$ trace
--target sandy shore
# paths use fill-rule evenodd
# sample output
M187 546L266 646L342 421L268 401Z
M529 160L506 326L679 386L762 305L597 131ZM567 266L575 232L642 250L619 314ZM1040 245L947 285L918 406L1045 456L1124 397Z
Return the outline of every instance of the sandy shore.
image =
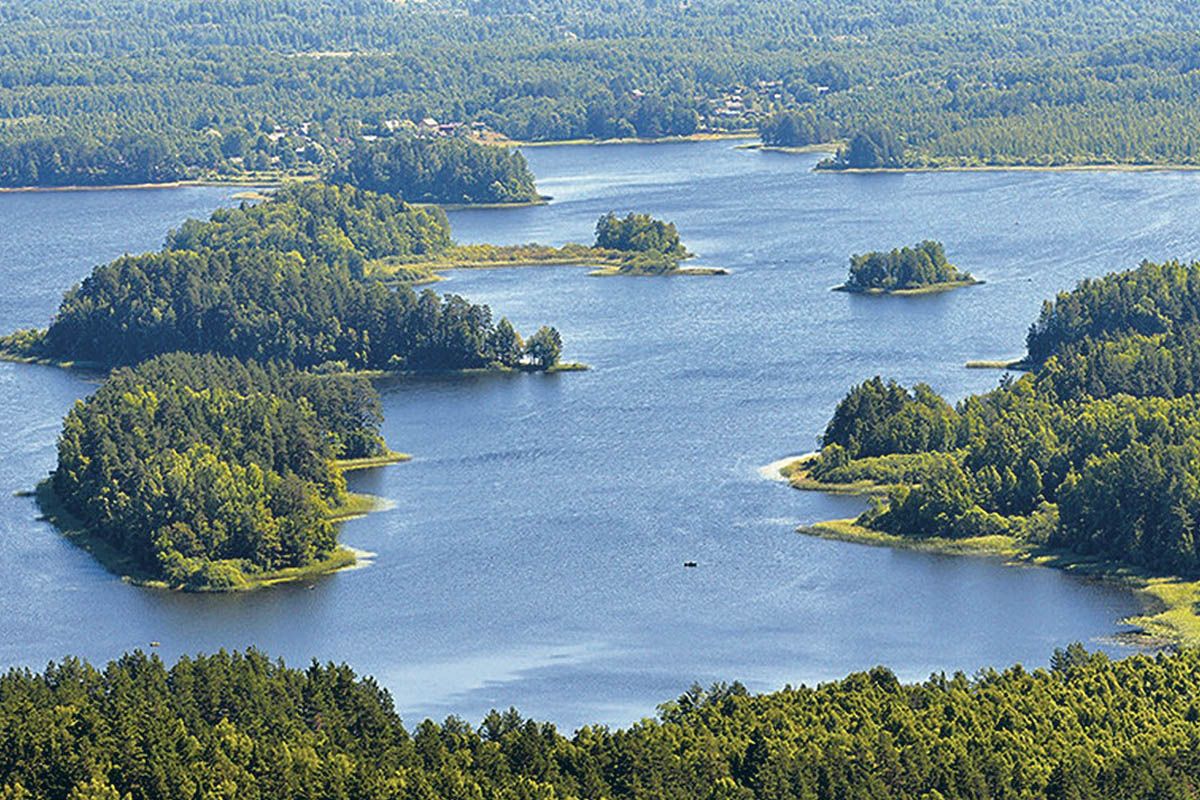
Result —
M780 470L790 464L798 460L808 458L817 455L817 451L809 453L790 455L758 468L759 475L765 479L782 482L786 482L788 480L781 474Z
M378 554L368 551L342 544L341 548L350 552L354 555L355 559L354 563L341 568L335 571L340 572L352 571L365 568L371 566Z

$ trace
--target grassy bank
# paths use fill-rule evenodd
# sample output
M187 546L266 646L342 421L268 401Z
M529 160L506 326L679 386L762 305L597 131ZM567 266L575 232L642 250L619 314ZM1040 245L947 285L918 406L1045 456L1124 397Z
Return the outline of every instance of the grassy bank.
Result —
M917 287L894 289L870 288L862 288L845 284L833 288L834 291L870 296L914 296L935 294L984 283L983 280L973 278L966 280L940 282Z
M934 537L904 537L880 532L858 525L852 518L823 522L797 528L800 533L817 537L877 546L959 555L987 555L1013 558L1021 556L1024 552L1019 541L1013 537L1000 535L959 539L950 539Z
M229 586L172 586L158 575L149 571L137 560L122 552L107 541L89 530L84 522L66 509L53 489L51 481L47 479L39 483L33 494L43 519L49 522L72 543L87 552L106 569L126 582L143 587L202 592L250 591L284 583L314 579L353 566L357 558L351 549L338 547L324 558L311 564L266 572L246 572L234 565L238 578ZM351 493L344 504L331 510L331 520L339 522L361 516L381 507L382 501L372 496Z
M860 526L853 520L833 520L797 528L803 534L852 543L958 556L988 556L1002 558L1014 565L1032 565L1055 568L1077 575L1110 583L1132 590L1144 605L1143 613L1123 619L1121 623L1136 627L1135 638L1142 644L1200 646L1200 581L1171 576L1157 576L1116 560L1094 557L1032 544L1010 536L1000 535L958 539L892 535Z
M438 273L456 270L495 269L516 267L557 266L603 267L617 265L623 262L625 255L617 251L603 250L578 244L568 244L561 247L533 244L501 246L485 244L455 245L442 252L416 257L394 257L372 262L368 265L369 274L380 278L409 281L414 278L437 279Z
M549 204L552 198L545 195L539 195L531 199L502 202L470 203L431 203L423 202L410 204L416 207L436 207L448 211L490 209L510 209L543 206Z
M452 377L465 376L513 375L526 373L539 374L537 373L551 374L588 371L592 368L583 362L561 362L546 369L530 365L514 367L496 365L488 367L457 369L431 370L366 370L352 371L346 374L359 375L374 380L417 378L447 376Z
M593 270L588 273L588 277L641 276L653 277L658 276L670 277L675 276L714 276L730 274L728 269L716 267L677 267L670 269L662 270L630 268L615 266L607 266Z
M48 366L64 369L91 372L106 373L109 368L99 363L85 360L67 360L55 359L33 355L5 348L0 345L0 361L6 361L14 363Z
M591 267L590 276L723 275L729 271L716 267L680 267L675 259L658 261L652 258L644 263L645 255L569 243L560 247L532 243L520 245L497 245L483 244L457 245L441 252L417 257L395 257L372 262L368 267L368 274L386 280L408 283L425 283L442 279L441 273L458 270L495 269L526 267Z
M331 508L329 518L331 522L339 523L362 517L374 511L385 510L388 506L388 502L381 498L368 494L347 492L346 499L340 504Z
M1031 369L1032 365L1022 358L1014 359L980 360L974 360L966 362L965 367L971 369L993 369L1018 370L1023 371Z
M1134 591L1144 605L1144 612L1121 621L1138 629L1135 638L1143 644L1165 644L1200 645L1200 581L1171 576L1155 575L1120 561L1047 547L1009 535L999 535L958 538L897 535L871 529L858 524L854 518L822 522L797 528L803 534L852 543L958 556L988 556L1002 558L1010 563L1049 567L1115 584ZM792 487L803 490L867 496L885 494L892 487L870 481L837 484L819 481L811 476L807 467L811 456L794 461L778 469Z
M348 459L339 459L334 462L335 466L343 472L347 472L378 467L405 462L411 460L412 455L391 451L376 456Z
M885 495L893 488L891 484L886 484L867 479L844 483L835 483L818 480L812 476L809 467L816 455L809 455L779 467L779 474L794 488L806 491L819 491L830 494L877 496Z

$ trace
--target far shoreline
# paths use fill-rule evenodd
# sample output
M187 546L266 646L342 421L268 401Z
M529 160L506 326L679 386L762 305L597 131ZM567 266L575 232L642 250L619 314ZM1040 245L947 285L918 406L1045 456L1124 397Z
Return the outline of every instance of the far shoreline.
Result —
M663 137L627 137L600 139L582 137L573 139L533 141L503 138L479 140L482 144L506 147L554 147L567 146L645 145L670 144L753 139L759 136L758 131L751 128L733 131L715 131Z
M65 192L88 192L113 190L127 191L205 187L252 188L273 189L281 185L284 180L270 180L254 179L238 180L197 179L154 183L83 185L0 187L0 194ZM303 180L312 176L288 176L286 180Z
M1200 164L1177 164L1173 163L1153 164L1114 163L1110 164L1021 165L958 165L909 167L847 168L813 167L813 172L827 174L855 174L859 175L886 174L978 172L1040 172L1044 173L1065 172L1126 172L1131 173L1154 172L1192 172L1200 170Z
M812 171L817 173L858 175L975 172L1125 172L1132 173L1155 172L1200 172L1200 164L1173 163L1169 162L1140 164L1116 162L1045 165L1027 164L1010 164L879 167L849 167L841 168L814 166ZM190 179L147 183L55 186L35 185L0 188L0 195L22 193L154 190L199 187L238 187L272 189L287 181L316 179L315 175L282 175L268 178L243 177ZM604 139L577 139L534 141L507 139L475 140L486 145L500 147L556 147L679 144L754 139L760 135L755 131L747 130L651 138L636 137ZM448 210L520 208L545 205L553 198L542 196L536 199L506 203L442 203L411 201L410 205L439 207ZM837 143L821 143L799 146L767 145L760 142L738 146L738 149L794 155L837 152Z
M79 192L162 190L185 188L224 188L248 190L275 190L290 181L312 181L314 176L307 175L288 175L275 179L194 179L155 183L126 184L0 187L0 194L72 193ZM548 205L553 200L551 196L539 194L536 198L511 202L443 203L424 201L404 201L407 205L418 208L440 208L445 211L497 209L516 209ZM234 199L255 200L270 199L267 195L247 192L247 196L234 195Z

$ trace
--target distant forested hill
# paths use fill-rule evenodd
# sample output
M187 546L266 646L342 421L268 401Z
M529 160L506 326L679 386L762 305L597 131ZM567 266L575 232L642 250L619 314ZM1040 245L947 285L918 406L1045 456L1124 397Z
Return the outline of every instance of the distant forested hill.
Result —
M876 144L847 154L844 166L1200 162L1200 38L1191 4L1161 0L1015 2L839 0L662 3L655 0L615 0L602 6L571 0L429 0L417 4L377 0L241 0L138 2L131 0L30 0L0 7L0 185L141 182L203 176L325 171L341 160L361 136L389 136L429 119L426 135L464 135L474 124L520 139L648 137L761 126L769 143L794 145L834 139Z

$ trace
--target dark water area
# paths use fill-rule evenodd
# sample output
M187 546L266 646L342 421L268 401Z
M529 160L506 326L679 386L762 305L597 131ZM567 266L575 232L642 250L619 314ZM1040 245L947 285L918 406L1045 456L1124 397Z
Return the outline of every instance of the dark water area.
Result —
M93 388L84 377L45 367L0 364L0 663L39 667L68 653L101 661L160 640L162 657L252 645L299 665L312 659L345 661L387 686L407 721L457 714L476 722L491 707L512 707L571 729L587 722L629 724L696 682L741 680L755 690L830 679L883 662L904 678L1018 662L1043 666L1054 648L1076 640L1123 655L1110 638L1140 604L1123 590L1043 569L830 542L797 535L796 524L857 514L863 501L794 491L760 476L759 466L812 448L834 405L850 385L876 374L931 384L952 399L995 386L999 372L963 369L967 359L1016 356L1042 300L1078 280L1153 259L1200 257L1200 233L1194 225L1200 175L1188 173L965 173L850 176L812 173L815 157L752 152L714 144L538 148L526 152L550 206L451 213L455 236L461 242L590 242L596 217L609 210L641 210L676 221L698 264L730 268L725 277L591 278L578 267L457 272L436 288L490 304L527 333L546 322L563 332L567 357L593 366L584 374L409 378L384 384L385 435L414 461L352 476L351 487L385 497L393 507L343 526L344 541L375 554L372 565L305 585L237 596L177 595L125 585L39 520L32 500L13 496L53 468L56 431L70 404ZM65 289L100 261L159 246L168 227L232 201L232 188L192 188L157 191L0 195L0 330L45 324ZM921 298L872 298L828 291L844 279L849 254L927 239L942 239L952 262L988 281L981 286Z

